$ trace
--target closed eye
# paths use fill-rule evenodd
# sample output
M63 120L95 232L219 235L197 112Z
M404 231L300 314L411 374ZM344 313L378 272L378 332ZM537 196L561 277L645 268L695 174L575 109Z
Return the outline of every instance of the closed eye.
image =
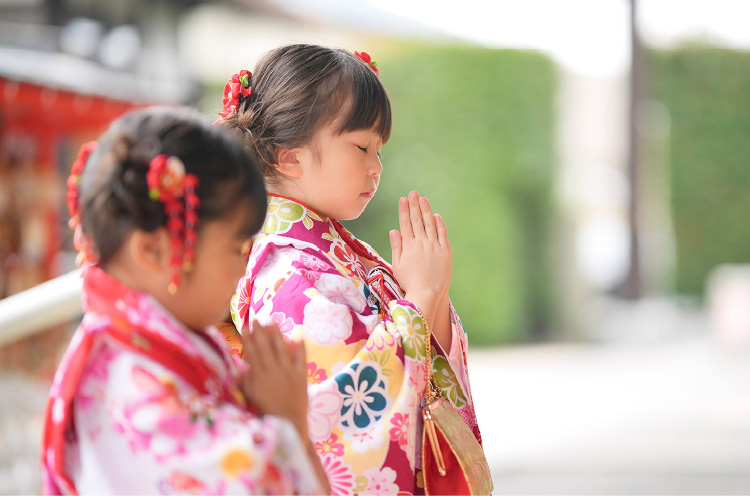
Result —
M358 149L366 153L368 152L368 151L367 147L363 147L358 145L356 145Z

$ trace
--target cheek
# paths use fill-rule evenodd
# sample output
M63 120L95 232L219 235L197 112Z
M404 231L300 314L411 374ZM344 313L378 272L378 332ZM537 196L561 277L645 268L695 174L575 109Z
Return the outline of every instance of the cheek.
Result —
M238 281L244 275L246 268L244 257L238 257L234 254L227 265L226 274L227 278L229 281L233 290L235 289Z

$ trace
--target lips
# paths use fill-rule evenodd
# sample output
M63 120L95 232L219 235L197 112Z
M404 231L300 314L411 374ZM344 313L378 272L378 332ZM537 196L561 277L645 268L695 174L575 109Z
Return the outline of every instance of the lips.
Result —
M370 198L374 196L375 190L373 189L361 194L360 196L368 198Z

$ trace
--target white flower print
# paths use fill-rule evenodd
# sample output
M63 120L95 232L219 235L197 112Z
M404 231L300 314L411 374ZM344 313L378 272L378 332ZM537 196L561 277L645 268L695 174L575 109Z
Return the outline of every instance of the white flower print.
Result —
M330 381L321 385L321 387L314 390L310 386L310 395L307 418L309 434L310 438L316 441L326 440L330 435L334 427L338 423L340 416L340 411L343 400L338 390L334 381Z
M335 362L331 367L331 375L335 376L339 374L346 366L346 362Z
M321 274L320 278L315 284L315 286L321 294L325 296L332 302L349 306L358 313L362 312L366 304L366 300L351 281L338 275L330 274Z
M383 422L377 422L372 429L365 431L348 431L343 433L343 439L352 443L351 446L352 450L360 453L364 453L371 450L377 450L381 448L385 438L384 431L384 426Z
M300 262L304 263L304 266L311 270L326 270L331 265L321 260L315 256L303 252L300 257Z
M395 484L396 472L392 469L388 467L384 467L382 471L377 468L371 468L365 471L364 475L368 480L368 485L364 493L370 495L394 495L399 492L399 488L397 484Z
M307 335L317 344L323 346L330 346L335 345L348 338L352 332L352 319L349 308L344 305L333 303L324 297L320 296L314 298L305 306L303 323Z

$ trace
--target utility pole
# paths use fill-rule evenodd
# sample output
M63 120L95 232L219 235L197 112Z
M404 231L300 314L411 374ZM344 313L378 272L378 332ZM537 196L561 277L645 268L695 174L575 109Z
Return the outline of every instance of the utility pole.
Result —
M619 296L631 300L638 300L641 296L641 277L639 232L640 234L639 209L640 204L639 197L639 154L640 150L636 126L637 108L642 96L642 50L638 34L637 23L637 0L630 0L631 7L630 14L631 54L629 113L629 137L627 175L630 194L628 206L628 219L630 234L629 252L630 256L630 266L625 280L617 292Z

